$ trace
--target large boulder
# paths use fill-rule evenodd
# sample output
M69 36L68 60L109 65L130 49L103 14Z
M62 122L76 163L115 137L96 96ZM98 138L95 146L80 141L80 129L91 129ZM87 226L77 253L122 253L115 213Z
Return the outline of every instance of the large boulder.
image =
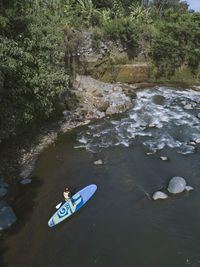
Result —
M0 204L0 230L1 230L5 229L9 227L14 223L15 223L16 219L16 217L12 209L5 201L1 201Z
M153 102L158 105L163 105L165 100L165 97L161 95L154 95L153 98Z
M158 191L154 193L152 197L153 200L165 199L168 198L168 195L160 191Z
M168 191L171 193L175 194L180 193L184 191L186 187L186 182L184 178L180 177L173 177L170 181L168 187Z
M133 107L132 99L124 93L122 87L115 84L111 84L102 82L94 79L89 76L77 75L73 85L77 88L77 93L80 99L82 99L82 105L85 110L96 110L94 113L98 111L107 113L105 115L110 115L124 112L128 110Z

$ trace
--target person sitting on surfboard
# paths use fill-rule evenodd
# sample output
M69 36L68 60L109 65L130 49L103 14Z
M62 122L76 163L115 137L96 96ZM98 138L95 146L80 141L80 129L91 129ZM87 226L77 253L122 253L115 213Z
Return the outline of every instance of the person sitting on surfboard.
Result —
M63 191L63 195L66 202L67 201L71 198L71 194L69 189L67 186L64 193Z

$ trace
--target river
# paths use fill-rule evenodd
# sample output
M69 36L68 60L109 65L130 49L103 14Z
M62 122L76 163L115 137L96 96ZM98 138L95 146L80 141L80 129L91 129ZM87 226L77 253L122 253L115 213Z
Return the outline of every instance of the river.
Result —
M200 266L200 211L199 207L200 199L200 145L191 145L191 141L200 138L200 120L196 117L200 111L200 92L189 90L184 90L165 87L157 87L138 90L133 109L123 114L101 120L93 124L76 129L60 137L55 144L46 149L40 156L32 175L33 183L21 186L21 193L13 205L17 218L17 222L1 236L0 251L1 251L0 266L5 267L58 267L94 267L114 267L135 266L139 267ZM55 206L61 201L64 188L68 186L76 190L93 183L98 186L98 190L85 206L67 220L52 228L48 228L48 221L55 211ZM176 195L169 195L168 199L160 201L151 201L152 194L158 190L166 190L169 180L174 176L180 176L185 178L188 184L196 189L192 192L186 192ZM96 167L93 162L101 158L104 164ZM168 161L161 161L160 156L168 156Z

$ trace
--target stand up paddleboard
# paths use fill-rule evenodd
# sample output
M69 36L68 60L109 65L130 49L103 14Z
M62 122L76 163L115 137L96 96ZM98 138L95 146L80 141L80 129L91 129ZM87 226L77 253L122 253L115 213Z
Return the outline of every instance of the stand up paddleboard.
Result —
M91 185L90 185L77 192L76 194L72 196L73 201L72 203L71 199L64 203L59 209L50 219L48 223L49 227L52 227L56 225L69 217L82 207L86 202L90 199L97 189L97 186L93 184Z

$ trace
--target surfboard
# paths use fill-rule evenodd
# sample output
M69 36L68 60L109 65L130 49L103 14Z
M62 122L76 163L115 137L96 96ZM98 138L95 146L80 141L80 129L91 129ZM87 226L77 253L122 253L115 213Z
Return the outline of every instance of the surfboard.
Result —
M97 186L95 184L91 184L82 189L72 196L73 202L71 199L64 203L58 210L50 219L48 222L49 227L52 227L63 221L68 218L82 207L93 195L96 191L97 190Z

